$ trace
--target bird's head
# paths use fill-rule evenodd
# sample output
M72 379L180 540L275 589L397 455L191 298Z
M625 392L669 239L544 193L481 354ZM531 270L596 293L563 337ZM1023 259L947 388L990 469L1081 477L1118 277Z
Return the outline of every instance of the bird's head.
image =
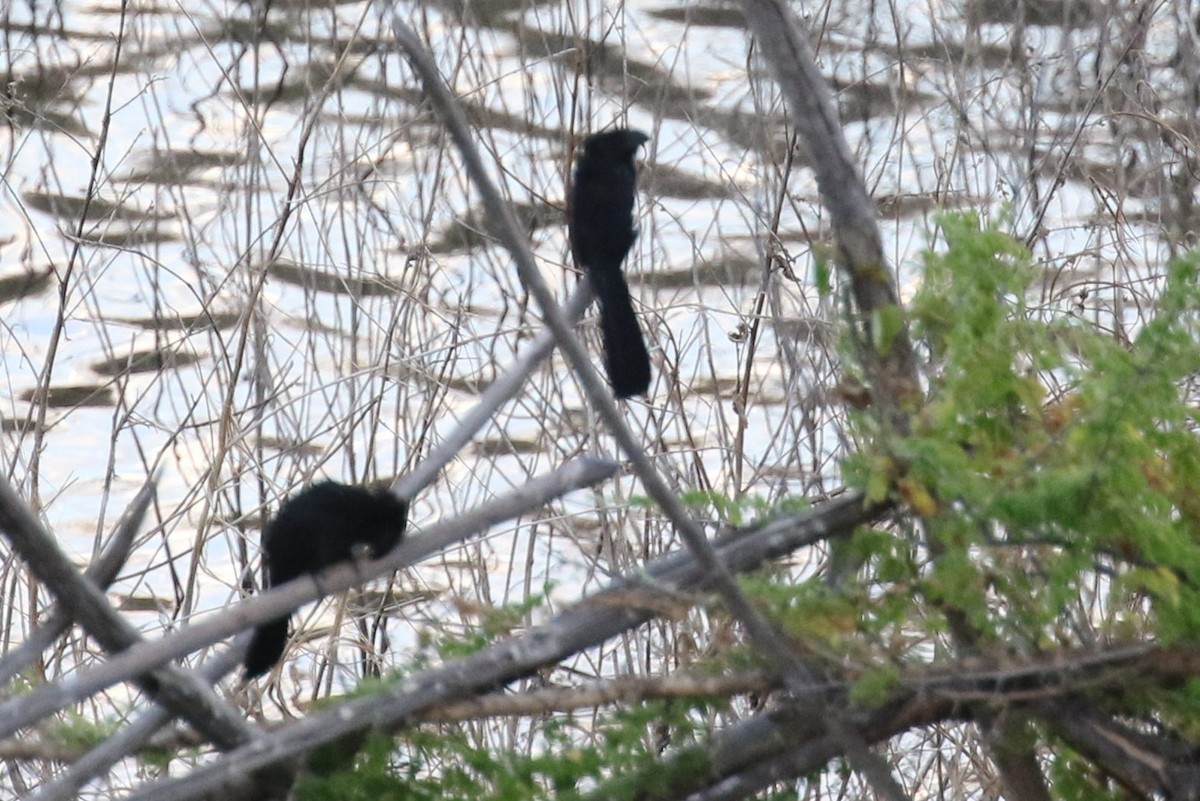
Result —
M380 486L372 489L370 501L363 504L357 511L362 517L365 544L369 549L369 556L376 558L383 556L399 541L407 525L408 504L392 493L388 487Z
M649 140L648 136L642 132L634 129L617 128L610 130L590 135L584 140L583 145L586 154L593 157L603 157L611 159L620 159L631 158L641 146Z

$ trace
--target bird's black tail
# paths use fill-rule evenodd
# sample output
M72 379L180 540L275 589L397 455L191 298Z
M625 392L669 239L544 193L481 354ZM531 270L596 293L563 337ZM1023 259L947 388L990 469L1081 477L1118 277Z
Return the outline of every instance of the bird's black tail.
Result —
M650 363L649 356L624 276L618 271L605 275L591 270L592 285L600 304L600 321L607 373L616 398L624 398L647 393L650 382Z
M244 675L247 680L268 672L281 658L285 649L288 635L288 617L285 616L265 623L256 629L244 659Z

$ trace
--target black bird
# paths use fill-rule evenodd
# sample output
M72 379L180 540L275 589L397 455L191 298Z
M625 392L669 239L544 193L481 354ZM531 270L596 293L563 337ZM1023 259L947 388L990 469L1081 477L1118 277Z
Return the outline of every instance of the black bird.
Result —
M649 139L639 130L615 129L587 136L582 144L583 152L574 170L570 233L572 249L577 261L585 270L600 306L600 322L607 374L616 398L626 398L647 392L650 381L650 360L621 267L623 261L636 238L632 213L635 196L637 175L634 159L637 149Z
M359 551L365 551L372 558L382 557L398 543L406 526L408 505L385 488L371 489L326 481L311 486L285 501L262 533L262 547L268 587L275 587L308 573L314 573L337 563L353 559ZM244 674L248 680L267 672L282 656L288 637L288 615L267 622L257 628L244 659Z

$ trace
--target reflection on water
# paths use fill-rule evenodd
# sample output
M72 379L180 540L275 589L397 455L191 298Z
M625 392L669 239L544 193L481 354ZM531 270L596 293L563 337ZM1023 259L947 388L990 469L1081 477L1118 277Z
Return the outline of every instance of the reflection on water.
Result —
M159 599L138 617L147 627L230 603L256 560L258 521L292 488L319 475L354 481L405 472L537 331L539 320L468 189L459 162L390 41L387 19L364 3L274 2L263 17L248 4L151 7L9 5L3 13L4 190L0 205L0 295L4 463L81 557L153 468L165 469L160 501L119 591ZM577 281L565 247L564 180L582 134L619 120L649 132L637 241L628 266L656 369L649 403L631 402L627 414L666 473L683 486L773 499L835 490L843 409L836 395L836 309L813 289L812 255L828 253L829 237L815 188L772 83L750 51L736 10L639 2L586 19L557 3L516 2L413 6L412 15L461 98L489 167L502 182L551 282L564 289ZM879 201L887 245L903 288L919 279L913 267L939 208L970 208L1009 216L1053 276L1082 261L1103 266L1071 281L1049 280L1040 304L1130 326L1153 299L1110 289L1128 275L1151 273L1195 231L1195 82L1200 66L1175 33L1189 21L1186 2L1169 0L1146 19L1134 8L1070 0L1037 4L986 1L912 6L901 20L850 2L807 21L868 186ZM628 502L641 490L625 476L594 493L553 510L555 537L508 529L483 545L482 558L424 566L406 580L488 605L526 596L556 572L586 590L670 542L652 511ZM616 453L557 356L413 507L415 524L459 512L578 452ZM425 621L445 617L444 598L426 597L392 639L394 649ZM579 328L598 359L594 316ZM34 404L50 406L52 426L35 426ZM605 538L579 535L601 520ZM335 652L350 671L353 646ZM71 650L62 665L91 658Z

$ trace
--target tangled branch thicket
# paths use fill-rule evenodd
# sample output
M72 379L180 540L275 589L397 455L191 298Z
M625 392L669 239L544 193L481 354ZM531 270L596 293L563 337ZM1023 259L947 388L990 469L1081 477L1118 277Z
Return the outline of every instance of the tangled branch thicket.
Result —
M646 7L545 3L404 5L273 3L167 13L127 0L116 7L5 7L5 228L0 244L5 379L0 526L4 533L0 746L8 790L27 798L364 797L729 799L768 795L992 798L1200 797L1195 699L1200 453L1194 436L1197 267L1184 257L1195 228L1197 26L1187 3L965 3L956 16L910 5ZM593 367L597 336L565 245L564 187L582 135L615 120L652 132L643 172L639 239L626 267L653 354L655 378L647 400L616 405ZM320 477L387 482L412 502L412 535L388 556L258 593L257 531L280 498ZM231 677L249 627L307 603L280 669L249 686Z

